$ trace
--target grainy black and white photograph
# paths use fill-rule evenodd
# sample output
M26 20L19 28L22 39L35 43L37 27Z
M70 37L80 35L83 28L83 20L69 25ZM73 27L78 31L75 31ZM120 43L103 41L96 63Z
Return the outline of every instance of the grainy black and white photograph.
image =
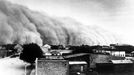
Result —
M134 15L134 0L0 0L0 75L134 75Z

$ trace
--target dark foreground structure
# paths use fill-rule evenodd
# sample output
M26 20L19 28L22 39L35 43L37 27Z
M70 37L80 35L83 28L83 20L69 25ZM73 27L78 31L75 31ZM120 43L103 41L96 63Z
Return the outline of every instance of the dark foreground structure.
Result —
M104 67L104 65L98 65L97 69L96 67L96 73L97 71L98 75L134 75L134 64L113 64L115 65L107 64L106 66L106 63Z
M96 67L92 69L89 69L87 64L88 63L83 60L79 61L77 59L75 60L69 60L71 61L65 60L57 60L53 59L53 60L41 58L40 59L36 59L36 63L35 66L36 64L35 71L36 69L35 75L134 75L134 64L132 63L128 64L130 63L126 64L121 64L105 63L96 63Z
M36 75L69 75L69 62L66 60L47 60L43 58L39 58L41 59L37 59L36 62Z
M43 52L40 48L40 47L34 44L29 44L31 45L24 45L23 47L24 49L20 55L20 59L21 59L27 62L32 63L30 64L35 66L33 66L34 68L32 69L35 69L35 75L134 75L134 65L133 61L134 57L132 57L133 52L131 50L130 54L128 51L128 53L123 50L118 50L117 52L113 46L109 48L109 47L98 47L94 49L94 46L93 49L92 49L87 46L79 47L74 48L64 49L65 48L59 49L48 49L47 52L43 53ZM131 55L131 59L127 58L126 60L126 56L130 57ZM84 52L83 50L84 48ZM35 61L36 59L36 63ZM29 74L30 75L30 71Z

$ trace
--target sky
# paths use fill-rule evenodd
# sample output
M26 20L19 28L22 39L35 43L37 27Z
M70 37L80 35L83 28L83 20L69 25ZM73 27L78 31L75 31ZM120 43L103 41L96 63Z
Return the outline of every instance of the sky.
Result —
M69 17L73 18L82 23L85 25L98 26L105 29L106 30L108 30L112 32L120 35L120 37L122 37L126 43L130 43L134 45L134 28L134 20L134 0L8 0L14 3L20 4L26 6L31 9L34 10L39 11L45 14L47 13L48 14L51 16L64 17Z

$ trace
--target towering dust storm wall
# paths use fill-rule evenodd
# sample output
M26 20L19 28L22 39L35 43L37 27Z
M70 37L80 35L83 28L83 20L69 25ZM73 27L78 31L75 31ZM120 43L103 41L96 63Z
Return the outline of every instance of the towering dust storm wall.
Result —
M32 11L27 8L16 4L12 4L12 3L6 1L0 0L0 44L15 43L21 43L19 44L29 43L33 42L41 45L44 44L53 44L72 45L77 45L86 44L90 45L99 44L105 44L115 43L119 42L119 41L116 36L113 35L113 34L106 31L102 29L97 27L93 27L85 25L83 25L80 23L70 18L63 18L51 17L47 15L42 14L38 12Z

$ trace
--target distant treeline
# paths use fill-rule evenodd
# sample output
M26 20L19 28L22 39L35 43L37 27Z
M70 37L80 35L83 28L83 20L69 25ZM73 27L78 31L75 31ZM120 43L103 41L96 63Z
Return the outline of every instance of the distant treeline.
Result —
M70 45L66 46L60 45L50 45L52 50L53 49L57 50L55 49L59 50L57 49L64 50L66 49L71 50L85 50L83 51L95 49L99 47L99 45L93 46L86 45L74 46ZM4 45L0 45L0 49L11 50L16 50L16 47L15 49L16 45L19 45L17 44L6 44ZM27 44L21 45L19 44L22 48L26 45L37 44L35 43L29 43L31 44Z
M96 45L92 46L86 45L74 46L70 45L66 46L60 45L51 45L51 49L58 49L65 50L63 49L73 50L77 50L77 52L80 51L80 53L82 49L82 52L92 52L93 49L104 50L109 50L113 51L111 50L118 51L126 51L124 52L129 53L133 51L134 51L134 46L130 45L121 45L111 44L110 46L106 46Z
M63 50L67 50L65 49L70 50L74 50L75 52L75 49L78 53L79 51L82 52L92 52L93 49L103 50L101 49L105 50L109 50L122 51L126 51L126 53L130 53L130 52L134 51L134 46L130 45L121 45L111 44L110 46L106 46L96 45L92 46L86 45L74 46L70 45L66 46L60 45L50 45L52 50L53 49L57 50L55 49L60 50L58 49ZM19 49L15 47L19 44L6 44L4 45L0 45L0 49L11 50L15 52L17 52L17 49ZM20 44L18 45L22 47L22 48L26 45L35 44L37 43L31 43L29 44L20 45Z

